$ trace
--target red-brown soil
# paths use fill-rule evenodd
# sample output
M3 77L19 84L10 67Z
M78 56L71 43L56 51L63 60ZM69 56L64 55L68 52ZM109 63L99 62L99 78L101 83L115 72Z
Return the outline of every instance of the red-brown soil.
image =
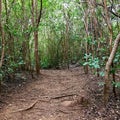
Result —
M103 86L99 86L98 83L102 81L102 78L97 78L95 75L89 74L88 75L84 74L83 68L75 67L77 68L71 68L68 70L41 70L41 75L32 79L29 75L25 76L27 74L19 73L20 77L19 79L19 77L12 81L6 84L2 89L0 99L0 120L120 120L120 106L119 95L117 100L113 99L113 95L111 95L111 97L110 101L106 107L103 104L102 98L102 94Z

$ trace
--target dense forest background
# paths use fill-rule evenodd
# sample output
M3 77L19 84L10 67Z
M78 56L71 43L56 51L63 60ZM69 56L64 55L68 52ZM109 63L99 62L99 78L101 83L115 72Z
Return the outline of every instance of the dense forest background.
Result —
M34 70L38 74L40 73L39 69L56 69L69 68L72 64L76 65L84 66L85 73L88 74L90 69L93 73L98 76L105 76L105 66L113 47L114 41L120 33L120 4L119 0L65 0L28 0L0 0L0 81L4 81L6 79L14 79L15 72L24 71L29 71L31 74ZM114 87L120 87L120 83L115 81L115 73L120 70L120 47L115 51L116 54L114 59L110 65L111 69L107 71L112 75L112 82ZM117 46L120 40L119 36Z

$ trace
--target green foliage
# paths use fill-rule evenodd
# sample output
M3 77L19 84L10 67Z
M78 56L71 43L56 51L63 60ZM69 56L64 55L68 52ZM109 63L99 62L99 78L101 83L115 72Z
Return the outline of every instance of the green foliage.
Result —
M115 87L120 88L120 82L116 82L115 85Z
M114 82L113 80L112 85L114 85L116 88L120 88L120 82Z
M41 66L43 69L48 68L49 68L49 61L47 57L45 57L41 59Z
M88 36L88 37L84 39L89 45L94 45L98 42L95 40L93 40L92 36Z
M90 68L96 68L94 69L100 68L99 61L98 57L94 58L93 58L91 53L89 54L85 54L84 58L88 60L88 61L83 64L83 66L89 65Z
M71 64L73 60L75 63L79 61L79 64L84 66L87 65L91 68L98 69L98 68L102 70L104 68L109 55L109 37L108 28L105 21L102 16L104 13L102 7L98 6L95 10L95 16L99 24L97 30L97 36L96 38L94 25L91 19L93 17L90 12L86 17L86 13L91 8L84 2L80 4L78 0L74 0L72 1L68 0L64 1L58 0L44 0L43 5L42 18L40 22L39 28L32 27L32 22L31 1L27 0L17 1L13 1L9 0L7 3L7 12L5 6L5 1L3 1L3 9L2 14L3 26L5 34L5 54L4 63L0 70L0 79L4 79L8 75L13 74L19 70L25 70L26 66L33 69L35 68L34 47L33 32L38 29L39 33L39 44L38 42L39 50L39 62L42 68L55 68L64 66L67 64ZM113 32L113 39L115 39L120 30L120 24L116 17L112 15L111 17L111 21ZM111 73L115 73L116 71L120 69L120 50L119 48L114 60L114 67L111 71ZM86 34L85 27L85 19L87 19L88 31L88 35ZM86 42L88 51L90 54L86 54ZM100 76L104 76L104 72L99 72ZM38 0L38 10L40 5L40 0ZM0 53L2 49L2 47L0 44ZM1 36L0 38L0 43L2 43ZM84 62L85 58L88 61ZM119 10L116 11L119 13ZM113 3L117 3L117 1ZM109 1L108 4L109 6Z
M120 51L118 51L115 56L113 63L114 63L116 71L118 69L120 69Z
M111 85L117 87L115 88L120 88L120 82L115 82L113 81ZM98 85L100 86L104 86L105 82L99 82Z
M5 55L4 60L2 67L0 69L0 80L8 79L9 78L10 80L10 76L14 75L19 69L23 64L24 66L24 64L23 60L19 59L18 58L17 62L13 61L11 57L10 56L6 56Z
M106 76L104 75L106 74L102 71L98 73L100 74L99 75L102 77Z

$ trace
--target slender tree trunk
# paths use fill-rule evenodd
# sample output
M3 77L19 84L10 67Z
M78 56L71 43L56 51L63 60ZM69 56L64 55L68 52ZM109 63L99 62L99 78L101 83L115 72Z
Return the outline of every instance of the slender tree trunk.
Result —
M93 35L93 39L94 37L93 42L95 41L98 41L99 35L98 22L97 16L96 15L96 10L95 12L96 8L95 4L96 6L96 1L94 0L89 0L89 2L91 9L91 14L92 16L91 17L92 21L91 19L92 23L91 21L92 25L92 29L91 32L93 29L93 34L92 32ZM93 59L95 55L99 56L97 49L96 52L94 49L96 48L96 44L94 45L95 44L91 45L94 47L92 47ZM96 73L97 71L97 75L99 78L99 70L97 67Z
M38 31L34 31L34 36L35 48L34 52L35 56L36 70L36 73L39 74L40 67L39 60L40 62L39 58L38 45Z
M89 37L88 24L88 13L89 15L88 10L83 10L84 16L84 26L86 33L86 37L88 38ZM88 56L88 43L86 39L85 46L85 51ZM88 74L88 65L85 65L84 70L85 74ZM86 57L85 61L88 62L88 58Z
M111 83L109 75L111 65L112 65L113 60L115 56L115 54L117 50L120 40L120 33L115 40L114 45L108 60L106 64L105 71L105 79L104 92L104 105L105 103L105 106L108 101L110 93L110 85Z
M23 71L24 70L30 71L31 62L30 61L30 48L29 43L31 31L27 32L23 32L29 29L29 19L27 18L26 20L26 16L25 7L26 7L25 0L21 0L22 14L23 15L22 18L23 23L22 21L23 24L21 24L22 29L23 27L22 32L23 41L22 44L22 58L25 63L22 67Z
M65 37L65 41L64 39L65 43L64 47L65 51L64 55L65 61L65 65L66 63L65 67L66 65L69 70L69 19L67 13L66 14L64 9L63 8L63 12L66 23Z
M5 36L3 28L2 19L2 0L0 0L0 27L1 37L2 41L1 39L2 43L1 46L2 44L2 49L0 61L0 69L2 67L4 58L5 50Z
M40 63L39 60L40 62L39 57L38 42L38 29L42 14L42 0L41 0L40 7L40 11L38 16L37 5L39 4L37 2L39 1L35 0L32 0L32 23L35 30L34 31L34 43L35 47L34 45L35 49L34 51L35 59L35 66L37 75L39 75L40 71Z
M6 43L8 46L6 53L7 54L9 55L11 60L13 61L14 59L14 53L13 55L14 51L14 38L12 34L11 33L9 26L10 19L11 7L13 7L13 5L15 1L15 0L12 1L11 4L10 9L8 6L8 1L6 0L4 0L5 11L6 15L6 24L5 22L6 33L9 33L5 35L7 36L6 37L8 41ZM9 9L8 10L8 8L9 8Z
M4 61L5 47L5 36L3 28L2 17L2 0L0 0L0 29L1 37L1 41L2 49L1 47L2 51L1 49L2 52L0 54L1 54L0 61L0 69L2 66ZM1 90L1 82L2 78L1 77L0 84L0 92Z

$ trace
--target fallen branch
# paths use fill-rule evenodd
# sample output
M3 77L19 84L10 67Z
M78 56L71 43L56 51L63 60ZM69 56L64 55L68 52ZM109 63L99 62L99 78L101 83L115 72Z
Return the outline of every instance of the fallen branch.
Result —
M64 95L53 97L50 99L60 99L60 98L72 96L76 95L78 94L73 94L75 93L71 94Z
M66 114L70 114L68 113L70 112L66 111L60 109L56 111L59 112Z

